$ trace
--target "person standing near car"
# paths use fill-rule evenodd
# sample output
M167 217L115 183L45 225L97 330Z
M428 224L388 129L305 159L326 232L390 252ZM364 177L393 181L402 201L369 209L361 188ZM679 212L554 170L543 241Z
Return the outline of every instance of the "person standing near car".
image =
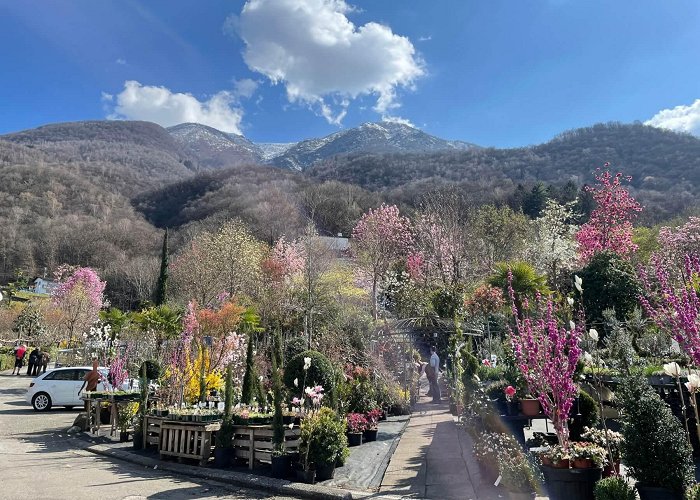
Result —
M16 369L18 377L20 374L22 366L23 368L23 363L26 352L26 347L23 345L18 343L14 349L15 358L15 362L13 370L12 375L14 375Z
M37 352L38 354L38 349L34 348L30 354L29 357L28 361L28 365L26 375L29 376L35 375L34 374L35 367L38 361Z
M79 394L85 389L86 392L92 392L96 390L101 377L98 368L98 363L97 358L92 358L92 370L87 373L86 374L83 379L84 381L78 393ZM85 402L85 410L89 415L90 410L89 405L87 399Z

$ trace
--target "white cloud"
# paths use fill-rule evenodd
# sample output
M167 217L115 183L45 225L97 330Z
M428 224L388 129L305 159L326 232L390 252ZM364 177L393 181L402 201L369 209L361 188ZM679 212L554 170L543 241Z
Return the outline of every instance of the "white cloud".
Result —
M696 99L694 103L688 106L684 105L680 105L670 109L664 109L660 111L644 124L667 129L679 132L685 132L700 136L700 99Z
M249 68L266 76L274 83L285 84L288 101L308 104L332 123L340 123L346 112L351 100L361 95L376 95L377 99L374 110L382 114L397 106L396 91L399 87L413 88L416 79L424 74L423 64L408 38L394 34L389 27L373 22L356 27L347 17L354 9L343 0L247 0L239 18L230 18L227 22L227 29L234 28L247 45L242 55Z
M107 94L103 94L103 100L108 100L114 103L108 118L152 121L166 127L188 122L204 124L222 131L241 134L241 122L243 115L243 110L236 106L237 98L232 92L220 91L204 102L187 93L176 93L163 86L147 86L133 80L125 82L123 91L112 98L106 99Z
M411 121L405 118L399 117L400 116L383 115L382 120L387 122L396 123L412 127L413 128L417 128Z
M115 60L115 63L119 65L126 65L127 63L127 61L126 60L122 58L119 58Z
M418 39L418 41L423 42L432 40L432 35L427 35L429 36L420 36Z
M258 87L258 82L251 79L246 78L239 80L234 80L234 95L239 98L250 98L254 94Z

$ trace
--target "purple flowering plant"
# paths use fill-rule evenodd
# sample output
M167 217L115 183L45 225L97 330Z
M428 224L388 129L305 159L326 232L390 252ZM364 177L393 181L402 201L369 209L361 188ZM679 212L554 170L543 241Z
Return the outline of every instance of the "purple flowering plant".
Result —
M580 343L585 333L585 319L583 310L579 308L577 315L577 322L569 321L568 328L562 324L565 313L548 297L544 297L538 293L532 303L525 298L522 302L522 310L518 310L512 285L512 273L509 272L509 293L511 301L511 307L516 326L515 330L510 329L510 338L518 368L526 381L531 394L538 399L546 416L553 422L559 442L562 446L567 446L569 437L568 422L570 411L578 392L578 387L574 381L574 373L582 351ZM582 284L577 279L577 288Z

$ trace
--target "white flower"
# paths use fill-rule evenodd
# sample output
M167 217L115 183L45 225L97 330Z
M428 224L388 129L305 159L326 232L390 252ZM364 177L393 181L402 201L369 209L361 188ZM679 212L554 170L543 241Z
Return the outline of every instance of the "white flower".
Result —
M569 325L571 330L575 330L576 326L574 322L575 321L570 321Z
M304 370L308 370L311 366L311 358L309 357L304 357L304 366L303 368Z
M297 387L298 387L298 378L295 378L293 382L294 386Z
M575 275L575 286L577 290L581 293L582 293L582 279L577 275Z
M290 423L288 426L289 429L292 430L294 426L294 423Z
M569 306L573 307L574 303L575 302L573 298L569 297L567 297L567 301L569 305Z
M680 366L675 362L671 362L663 365L664 372L668 375L676 378L680 376L681 372Z
M700 388L700 377L696 374L693 373L688 375L688 382L685 384L690 393L698 392Z
M590 365L593 363L593 358L591 354L587 352L584 352L583 357L585 364Z
M591 328L588 334L591 339L596 342L598 341L599 337L597 330L593 328Z

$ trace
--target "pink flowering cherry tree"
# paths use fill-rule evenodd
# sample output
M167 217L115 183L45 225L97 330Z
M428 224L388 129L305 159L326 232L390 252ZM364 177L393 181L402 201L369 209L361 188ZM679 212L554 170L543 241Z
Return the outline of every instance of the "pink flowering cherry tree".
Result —
M377 297L380 280L392 264L407 255L413 243L413 238L409 219L401 215L398 208L394 205L382 205L376 209L371 209L360 218L352 233L352 252L358 265L371 278L373 319L378 319Z
M72 347L75 336L88 331L90 327L98 318L99 313L105 302L104 291L107 282L100 280L98 275L93 269L86 267L77 267L70 273L67 268L62 268L57 275L60 282L52 294L53 303L61 312L63 326L68 334L68 346Z
M632 223L642 209L641 205L637 202L623 185L623 181L630 182L632 177L623 177L623 173L612 174L607 170L602 171L599 167L594 174L597 183L593 186L587 186L586 190L591 193L596 204L589 221L582 226L576 234L576 239L578 243L581 263L587 263L594 254L607 250L614 252L625 258L629 258L636 250L638 246L632 242L633 227ZM610 166L606 162L605 167Z
M573 403L578 393L578 388L574 381L574 373L582 351L580 344L585 332L585 322L583 312L578 311L578 324L571 320L568 328L560 324L559 309L549 297L545 298L538 293L532 305L527 299L523 301L522 311L518 311L512 286L508 285L512 311L516 326L515 330L510 329L510 338L518 367L528 385L530 393L538 399L546 416L553 422L560 445L567 446L569 434L568 425L569 414ZM512 274L508 279L512 281Z

